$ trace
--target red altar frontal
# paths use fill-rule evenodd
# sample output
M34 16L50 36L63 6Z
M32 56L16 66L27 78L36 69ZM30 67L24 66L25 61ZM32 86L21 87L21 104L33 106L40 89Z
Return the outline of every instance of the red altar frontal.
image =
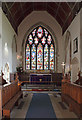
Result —
M52 80L52 75L50 74L30 74L30 80L29 78L30 82L30 83L35 84L50 84Z

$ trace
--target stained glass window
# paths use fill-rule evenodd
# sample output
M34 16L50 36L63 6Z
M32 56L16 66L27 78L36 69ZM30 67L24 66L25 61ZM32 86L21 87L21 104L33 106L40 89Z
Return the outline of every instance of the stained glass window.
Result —
M32 62L32 69L36 69L36 48L34 44L32 46L32 58L31 56Z
M26 69L27 69L31 70L29 69L36 70L34 69L41 70L47 70L52 69L50 70L55 70L55 68L56 62L55 64L56 58L53 58L57 55L54 55L55 51L55 47L53 39L51 35L48 30L40 25L41 26L39 26L32 30L30 34L27 36L26 45Z
M48 34L49 33L45 30L47 29L44 29L45 33L46 38Z
M54 69L54 49L53 44L51 44L50 51L50 69Z
M38 38L36 37L33 39L35 40L35 44L38 44Z
M36 30L36 29L32 32L34 38Z
M37 49L37 69L43 69L43 48L40 42Z
M46 40L46 38L44 36L41 40L43 45L45 44Z
M44 50L44 69L48 69L48 45L46 43Z
M37 35L39 39L40 38L43 36L43 31L42 27L39 27L37 31Z
M49 35L47 41L50 46L52 40L51 38L51 35Z
M29 44L31 45L33 41L32 35L29 35L28 41L29 39Z
M26 49L26 69L30 69L30 49L29 44L27 44Z

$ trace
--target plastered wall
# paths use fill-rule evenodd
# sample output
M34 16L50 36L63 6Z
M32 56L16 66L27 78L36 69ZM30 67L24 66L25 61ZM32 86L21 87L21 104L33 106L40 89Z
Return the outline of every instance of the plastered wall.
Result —
M14 58L13 56L13 63L12 60L12 56L13 52L12 54L12 48L13 36L16 34L10 23L4 13L2 11L2 36L1 34L2 38L2 53L1 51L2 55L1 60L2 60L3 72L4 70L5 64L8 63L9 67L9 72L11 72L11 73L15 71L16 71L16 70L16 52L14 56L15 56ZM15 47L14 48L15 50Z
M0 70L1 72L2 62L2 11L0 6Z
M77 80L77 76L78 72L80 69L80 21L81 23L80 18L81 12L79 12L70 25L64 34L63 37L64 42L64 46L65 46L66 36L67 31L71 32L70 33L71 48L71 80L73 82ZM78 38L78 52L74 53L76 54L72 53L75 51L73 50L74 40L76 38ZM70 59L69 57L70 57L68 54L66 59ZM69 49L69 44L68 44L67 48L69 51L70 47ZM67 61L66 65L69 65L69 61Z
M63 50L62 46L63 48L62 37L62 30L60 26L54 18L49 14L45 11L34 11L26 17L19 26L18 29L17 44L18 51L17 49L18 53L16 54L20 55L22 48L21 50L22 45L22 41L24 40L26 32L27 33L28 33L27 31L31 28L33 27L31 26L34 26L39 23L40 23L40 22L44 24L50 28L51 28L54 33L56 37L57 45L58 46L57 53L58 54L57 57L58 57L57 60L57 64L58 62L57 67L57 72L62 72L62 68L61 64L63 60ZM25 65L24 63L24 65L23 68Z

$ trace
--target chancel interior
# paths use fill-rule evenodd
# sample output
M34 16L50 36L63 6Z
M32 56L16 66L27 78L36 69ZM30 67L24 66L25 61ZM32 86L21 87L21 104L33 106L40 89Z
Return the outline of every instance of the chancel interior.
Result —
M75 119L82 118L82 2L49 2L45 1L41 2L18 2L4 2L0 3L0 72L0 119L9 118L47 118L51 119L52 118L56 119L65 118L73 118Z

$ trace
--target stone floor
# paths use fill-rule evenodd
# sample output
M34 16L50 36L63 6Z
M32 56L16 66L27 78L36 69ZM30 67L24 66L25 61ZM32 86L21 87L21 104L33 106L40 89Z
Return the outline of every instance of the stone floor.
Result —
M57 93L53 92L49 92L48 94L49 94L53 107L56 114L57 118L77 118L77 116L72 112L70 112L66 104L64 102L61 107L61 104L60 105L59 102L61 103L61 96ZM25 118L27 112L32 98L33 94L34 93L30 92L24 91L23 94L23 100L22 98L19 102L19 106L18 107L14 107L13 111L11 113L11 118Z

